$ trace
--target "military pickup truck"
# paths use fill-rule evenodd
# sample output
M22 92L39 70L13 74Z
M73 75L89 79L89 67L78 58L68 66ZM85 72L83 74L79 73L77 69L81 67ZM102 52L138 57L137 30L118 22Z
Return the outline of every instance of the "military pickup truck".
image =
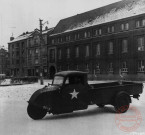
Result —
M77 110L83 110L88 108L88 105L93 105L95 104L100 107L104 107L104 106L109 104L114 106L115 110L115 111L123 113L127 111L131 102L131 97L138 99L140 95L143 91L143 85L144 84L135 82L119 81L108 82L104 83L88 84L87 75L87 73L79 71L63 71L55 74L52 84L49 84L41 89L40 89L33 93L28 102L27 112L30 117L35 120L40 119L41 119L45 116L48 111L48 113L57 114L70 113ZM120 111L119 111L122 106L124 108Z

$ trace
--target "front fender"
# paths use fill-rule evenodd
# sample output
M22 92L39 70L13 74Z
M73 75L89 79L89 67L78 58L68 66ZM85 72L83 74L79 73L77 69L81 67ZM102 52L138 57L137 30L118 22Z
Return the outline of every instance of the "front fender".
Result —
M54 91L50 91L49 88L45 87L41 89L40 89L33 93L28 102L29 104L39 107L47 106L51 106L52 105L52 101L54 93Z

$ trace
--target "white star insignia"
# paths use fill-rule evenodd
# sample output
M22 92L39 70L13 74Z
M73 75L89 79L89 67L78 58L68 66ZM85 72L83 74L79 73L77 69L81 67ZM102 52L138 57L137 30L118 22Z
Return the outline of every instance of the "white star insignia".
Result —
M75 90L71 93L70 93L72 96L72 98L70 99L77 98L77 95L80 93L75 91L77 90L73 89Z

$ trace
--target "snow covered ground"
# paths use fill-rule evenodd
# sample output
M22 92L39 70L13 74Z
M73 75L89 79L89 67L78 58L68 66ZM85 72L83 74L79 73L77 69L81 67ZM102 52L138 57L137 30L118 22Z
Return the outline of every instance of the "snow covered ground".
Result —
M132 134L139 135L145 135L145 112L144 114L145 108L145 92L141 95L140 100L133 99L133 101L132 106L136 107L141 113L142 117L142 121L139 127L134 133L126 132L123 131L118 128L115 122L115 118L116 114L114 112L114 108L111 106L107 106L103 108L99 108L95 105L91 106L86 110L81 111L77 111L73 113L54 116L50 114L47 114L45 118L41 120L36 121L31 119L27 114L27 102L30 97L34 91L45 86L48 82L46 80L43 86L39 83L23 85L13 86L0 87L0 135L48 135L46 134L53 135L62 135L60 134L67 135L118 135L116 134L123 135L134 135ZM128 115L132 113L130 109L126 114Z

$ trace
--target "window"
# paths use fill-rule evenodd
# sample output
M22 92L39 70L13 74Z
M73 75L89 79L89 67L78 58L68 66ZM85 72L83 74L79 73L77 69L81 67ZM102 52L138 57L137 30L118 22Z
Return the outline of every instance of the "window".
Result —
M129 30L129 23L123 23L125 24L121 24L121 29L122 31L127 30Z
M35 59L35 64L38 64L39 63L38 59Z
M98 30L95 30L95 36L99 35L98 34Z
M89 38L91 36L91 34L88 30L88 32L87 34Z
M144 37L140 37L136 39L138 40L137 41L138 51L144 51Z
M76 71L77 70L79 70L79 67L77 63L75 66Z
M89 46L87 44L86 49L86 55L84 56L89 57Z
M108 27L108 33L110 33L110 27Z
M69 35L67 36L66 37L66 41L70 41L70 35ZM78 37L75 38L77 39ZM77 36L77 34L75 35Z
M111 27L111 32L114 32L115 30L114 26Z
M121 71L124 72L128 72L127 63L125 60L123 63L122 61L122 67Z
M37 47L35 50L36 55L37 54L39 53L39 49Z
M113 62L109 63L109 72L112 73L113 71L113 63L111 63Z
M55 51L56 50L52 49L50 51L50 61L54 61L55 59Z
M109 42L109 47L108 54L113 54L113 42Z
M34 39L34 44L37 45L39 44L39 36L35 36Z
M61 36L60 41L61 43L63 41Z
M129 30L129 23L126 23L125 26L125 30Z
M140 21L136 21L136 27L140 27Z
M86 38L91 36L91 35L90 31L88 31L84 33L84 37Z
M79 33L75 33L74 37L76 41L78 38L79 40Z
M89 72L89 64L86 64L86 71Z
M76 47L75 50L75 55L77 59L79 56L79 47Z
M42 62L44 66L45 65L47 64L47 58L42 58Z
M71 49L67 48L67 59L71 58L70 57L70 50Z
M103 30L99 29L99 35L102 35L102 31Z
M100 44L97 44L96 47L96 56L100 55Z
M47 47L43 47L42 50L42 55L47 55ZM38 52L39 54L39 49Z
M144 60L139 60L138 63L138 72L144 72Z
M61 49L58 49L58 58L60 61L61 58L62 53L61 55Z
M44 42L46 45L47 43L47 35L45 35L43 36Z
M121 29L122 31L126 28L124 28L124 24L121 24Z
M16 64L20 64L20 61L18 60L16 60Z
M53 38L51 42L52 42L53 45L54 43L54 39Z
M107 33L113 33L115 29L114 26L109 27L111 26L109 26L107 31L109 32Z
M128 52L128 43L127 39L123 39L122 42L122 53L124 53Z
M138 19L140 20L136 21L136 25L137 29L139 27L145 26L145 19Z
M96 65L96 74L100 74L100 64L98 62Z
M143 19L142 22L142 26L145 26L145 19Z
M67 64L67 70L71 69L70 68L69 64Z

